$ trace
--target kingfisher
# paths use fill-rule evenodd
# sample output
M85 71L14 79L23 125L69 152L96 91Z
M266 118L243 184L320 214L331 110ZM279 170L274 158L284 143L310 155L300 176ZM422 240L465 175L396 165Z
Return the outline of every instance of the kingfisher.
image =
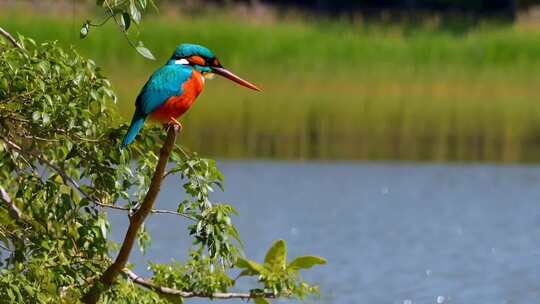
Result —
M177 124L181 131L182 125L177 119L189 109L204 88L205 78L215 74L222 76L252 90L261 91L257 86L241 78L222 66L218 58L206 47L196 44L185 43L176 47L172 55L165 65L161 67L152 74L140 92L135 103L136 108L129 128L121 144L122 149L132 143L143 126L145 121L148 117L166 125Z

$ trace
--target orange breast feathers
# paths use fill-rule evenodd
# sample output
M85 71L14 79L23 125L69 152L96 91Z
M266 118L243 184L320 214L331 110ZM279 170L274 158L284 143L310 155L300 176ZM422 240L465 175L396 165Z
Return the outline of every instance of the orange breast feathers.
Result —
M201 73L194 69L192 72L191 78L182 84L182 95L170 97L164 104L158 107L155 111L150 114L151 118L163 123L168 123L171 117L178 118L188 110L202 91L204 87L204 78Z

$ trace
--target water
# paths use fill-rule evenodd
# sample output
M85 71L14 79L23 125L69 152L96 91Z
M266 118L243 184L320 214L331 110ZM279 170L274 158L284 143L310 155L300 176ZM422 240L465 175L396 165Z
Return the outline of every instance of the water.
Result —
M233 203L240 213L235 221L245 242L247 256L260 261L271 243L280 237L287 241L289 255L314 254L327 258L328 264L305 273L304 279L321 284L321 297L307 302L322 303L394 303L398 304L435 303L538 303L540 296L540 167L477 165L430 165L387 163L331 163L243 162L226 161L219 164L226 178L226 192L214 195L217 200ZM131 258L140 274L147 274L144 264L147 259L163 262L184 258L189 241L186 237L185 220L174 216L161 215L151 217L147 226L153 236L153 246L144 257L137 253ZM158 208L170 208L182 198L176 195L176 181L168 180L158 202ZM126 221L114 215L114 235L117 240L121 238ZM230 301L222 303L244 303Z

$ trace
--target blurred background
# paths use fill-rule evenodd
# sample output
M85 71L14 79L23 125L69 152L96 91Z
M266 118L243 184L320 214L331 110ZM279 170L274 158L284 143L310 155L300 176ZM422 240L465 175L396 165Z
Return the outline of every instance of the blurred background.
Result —
M148 76L170 56L175 45L184 42L198 42L214 50L225 65L263 88L265 93L253 94L221 79L212 80L200 99L184 118L186 130L183 136L186 145L204 154L222 158L400 160L531 162L540 159L540 107L536 95L540 82L540 11L532 0L437 0L333 1L327 0L159 1L159 13L151 10L139 30L142 39L158 58L156 62L145 60L130 48L112 23L104 28L92 28L88 39L80 40L78 30L85 19L100 20L100 12L93 11L94 1L41 1L1 0L0 20L6 27L41 41L52 39L66 45L73 44L83 54L95 59L113 83L120 98L118 105L125 120L130 120L135 97Z
M159 60L147 61L130 48L113 24L95 30L84 41L79 39L79 28L85 19L100 20L101 12L94 10L95 1L42 1L0 0L0 25L40 41L56 40L95 60L111 80L119 96L118 106L124 121L130 120L134 107L134 99L150 74L167 60L177 43L194 42L206 45L218 55L225 66L265 89L263 93L253 93L218 77L208 83L204 92L183 120L182 144L203 155L218 158L226 179L226 193L216 193L215 200L231 202L242 214L235 220L246 243L246 253L255 259L262 259L267 248L277 237L286 239L291 256L309 253L325 256L330 263L307 274L308 281L321 283L321 297L307 303L491 303L538 303L540 291L540 149L540 1L526 0L343 0L159 1L159 12L150 11L137 31ZM155 242L145 256L137 255L133 258L139 272L146 275L145 260L168 262L172 257L182 259L190 242L185 236L185 224L174 218L152 218L147 226ZM158 203L160 207L175 209L177 181L168 181ZM121 240L127 219L113 214L115 239Z

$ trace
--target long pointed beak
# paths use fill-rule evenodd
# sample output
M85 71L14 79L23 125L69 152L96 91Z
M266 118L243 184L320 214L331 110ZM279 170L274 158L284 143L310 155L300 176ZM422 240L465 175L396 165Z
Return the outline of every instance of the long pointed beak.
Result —
M252 90L261 91L257 86L245 80L234 74L228 70L222 67L211 67L213 71L217 74L229 79L245 87L252 89Z

